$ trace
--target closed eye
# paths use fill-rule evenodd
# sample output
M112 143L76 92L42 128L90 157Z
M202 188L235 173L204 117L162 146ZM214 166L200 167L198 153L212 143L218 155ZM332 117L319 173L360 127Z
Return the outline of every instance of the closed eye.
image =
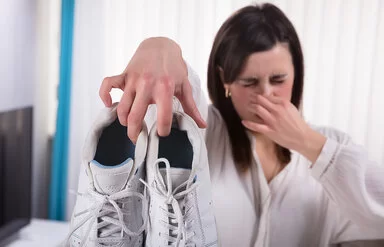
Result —
M282 83L286 80L287 76L287 74L278 74L280 75L275 75L270 78L270 80L272 83L276 83L278 84Z
M243 79L238 79L238 81L241 85L245 87L256 86L258 83L259 82L258 79L254 78L241 78Z

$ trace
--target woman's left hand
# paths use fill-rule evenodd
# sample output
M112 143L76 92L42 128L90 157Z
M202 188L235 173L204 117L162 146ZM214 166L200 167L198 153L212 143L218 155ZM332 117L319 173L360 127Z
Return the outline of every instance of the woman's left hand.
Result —
M259 123L246 120L242 121L243 125L250 130L256 132L263 134L279 145L287 148L295 150L307 157L310 161L315 162L320 153L322 148L325 143L326 139L324 136L310 128L308 124L304 121L296 107L289 101L276 96L267 96L257 95L248 110L258 116L263 121Z

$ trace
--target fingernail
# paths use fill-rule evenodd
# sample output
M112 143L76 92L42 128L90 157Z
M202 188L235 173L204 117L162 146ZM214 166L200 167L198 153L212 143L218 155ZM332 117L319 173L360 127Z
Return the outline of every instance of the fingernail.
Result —
M249 127L250 125L249 126L250 122L251 121L246 120L242 120L242 124L246 127Z
M138 138L134 138L130 139L133 144L136 145L137 141Z
M207 125L206 121L202 118L200 118L201 122L203 126L204 129L205 127L206 129Z
M120 120L120 119L119 117L119 121L122 126L127 127L127 125L124 121Z

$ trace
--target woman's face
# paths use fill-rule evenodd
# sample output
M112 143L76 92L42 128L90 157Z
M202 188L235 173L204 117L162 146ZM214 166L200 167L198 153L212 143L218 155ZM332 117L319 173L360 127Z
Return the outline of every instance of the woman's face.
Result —
M286 99L290 101L291 99L294 77L294 69L290 52L287 44L279 43L271 49L267 51L253 53L248 57L243 70L236 80L230 84L225 84L225 87L228 88L231 94L231 99L236 110L242 120L249 120L257 122L262 122L260 118L249 110L256 105L255 104L256 96L260 94L265 96L272 95Z

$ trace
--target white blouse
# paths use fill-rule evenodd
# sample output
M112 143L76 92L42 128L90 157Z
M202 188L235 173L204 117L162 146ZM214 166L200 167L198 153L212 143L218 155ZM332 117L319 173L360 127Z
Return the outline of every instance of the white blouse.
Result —
M313 164L302 155L292 150L292 158L290 163L268 184L264 175L257 152L253 151L253 159L251 169L243 174L237 171L232 155L230 142L225 123L217 109L213 105L208 106L200 86L200 80L194 71L188 66L189 80L191 84L195 101L201 113L207 121L208 127L204 131L210 169L214 208L220 245L224 247L270 246L272 247L327 246L348 241L376 239L384 239L384 166L370 161L364 148L353 143L348 135L334 129L310 126L328 138L317 161ZM250 135L253 150L257 141L254 137ZM384 246L384 242L374 241L375 246ZM176 109L181 110L181 104L177 103ZM360 243L360 246L368 246L368 243Z
M353 144L348 136L334 129L312 127L326 136L327 140L319 157L311 169L311 162L297 152L291 150L292 154L291 162L268 184L265 177L256 151L253 152L253 161L250 171L245 174L237 172L232 156L230 143L226 128L219 112L211 105L208 113L208 128L206 132L206 141L211 177L215 213L219 237L222 246L324 246L354 240L384 238L384 168L368 160L366 153L362 148ZM255 145L257 140L252 138L252 150L256 150Z

